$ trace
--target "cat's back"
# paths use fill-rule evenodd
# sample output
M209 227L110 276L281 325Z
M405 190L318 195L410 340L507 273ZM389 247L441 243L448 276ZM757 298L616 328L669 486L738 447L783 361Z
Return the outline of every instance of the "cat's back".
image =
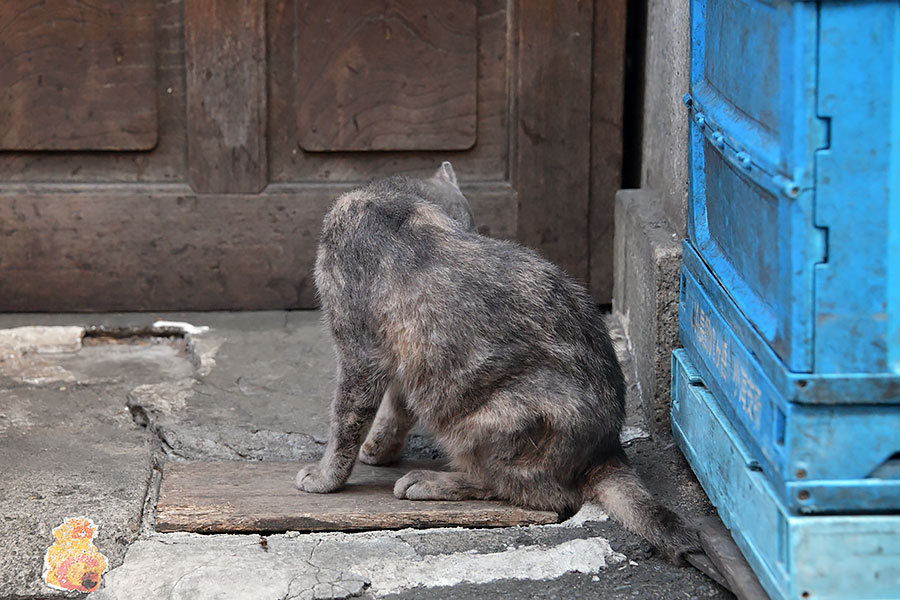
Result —
M480 317L498 326L539 327L547 325L546 318L576 317L575 313L594 310L586 294L557 267L533 251L514 243L481 236L462 227L435 204L426 200L417 181L400 176L375 181L364 187L347 192L338 198L325 218L317 263L317 279L330 275L333 280L343 282L350 278L364 284L370 293L389 292L393 296L412 296L417 303L433 305L443 311L447 318L456 319L462 311L471 319ZM510 322L524 319L530 323Z
M555 342L559 336L581 330L583 326L596 327L595 308L586 292L557 267L533 251L512 242L493 239L468 231L435 204L426 200L417 181L401 177L391 177L345 193L337 199L324 221L316 268L317 286L324 302L336 294L345 302L351 297L376 300L389 308L387 316L401 308L428 314L437 327L444 320L448 327L458 327L460 317L473 324L478 321L478 331L499 330L515 331L533 341Z

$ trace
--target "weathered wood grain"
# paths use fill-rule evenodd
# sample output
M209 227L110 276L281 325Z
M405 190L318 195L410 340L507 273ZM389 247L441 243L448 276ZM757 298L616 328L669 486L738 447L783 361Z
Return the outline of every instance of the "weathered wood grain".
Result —
M298 111L302 63L310 57L298 53L294 41L306 35L298 16L303 0L268 0L269 72L269 160L271 182L322 182L363 181L389 173L431 173L444 160L451 160L462 182L508 182L509 58L507 28L508 8L506 0L480 0L472 3L477 7L477 27L471 34L472 42L464 42L475 48L476 67L474 74L477 138L474 146L466 150L446 151L307 152L301 144L302 131Z
M315 301L311 272L322 219L332 199L328 190L313 190L281 195L195 195L186 187L166 194L152 189L144 193L121 189L78 193L0 194L0 311L78 311L192 309L200 310L309 308Z
M685 556L685 560L692 566L727 590L728 588L728 583L711 561L704 553L692 553Z
M593 3L589 0L566 2L518 2L516 20L518 48L515 95L517 101L515 161L513 184L519 196L519 240L540 251L574 277L586 283L588 278L589 234L588 214L590 171L591 67L591 46Z
M153 0L47 0L38 3L28 0L3 0L0 7L0 150L143 150L152 148L157 140L155 25Z
M156 87L147 93L156 98L158 140L151 150L122 152L56 151L0 151L0 182L71 182L76 183L99 182L184 182L186 177L183 0L154 0L155 12L155 31L152 37L156 59Z
M518 227L518 199L516 190L506 183L495 184L491 183L471 184L467 185L463 182L461 186L461 190L470 203L477 230L480 234L500 239L514 240L517 233Z
M189 182L197 193L252 193L261 191L267 182L267 156L265 134L266 112L266 38L265 5L263 0L245 0L237 3L227 0L191 0L186 2L184 14L187 94Z
M185 186L82 186L77 190L48 186L0 186L0 311L229 310L313 308L316 304L312 271L322 219L337 193L351 189L346 185L271 186L263 195L197 195ZM476 185L465 187L480 228L491 235L508 238L515 235L516 195L507 185Z
M436 150L464 150L474 145L476 132L477 28L475 4L468 0L445 0L439 3L424 3L419 0L345 0L338 2L302 1L297 4L296 75L297 121L300 147L308 151Z
M179 462L165 465L157 509L156 528L159 532L188 531L207 533L234 532L311 531L393 529L409 527L464 526L479 527L553 523L559 521L556 513L523 509L497 502L472 501L468 502L414 501L396 499L392 493L394 482L412 468L436 468L436 463L414 463L393 467L373 467L357 463L350 481L339 491L329 494L307 494L293 487L298 464L291 462Z
M716 516L704 518L700 526L700 538L703 549L718 573L724 578L726 587L737 596L738 600L769 600L769 597L728 531Z
M145 44L130 24L148 10L156 17L140 23L156 65L154 82L140 96L158 106L158 142L146 151L3 151L0 161L0 310L118 310L304 308L316 304L309 277L322 216L336 194L372 177L394 173L429 174L444 159L452 159L481 231L495 237L516 238L536 248L584 281L603 267L603 198L588 213L587 180L597 190L613 180L598 172L605 125L597 126L598 105L613 99L584 100L590 92L591 9L599 11L604 3L576 2L557 5L500 0L454 0L429 10L442 17L425 25L423 9L409 0L383 0L363 6L367 14L384 11L392 17L361 24L375 45L392 41L411 45L432 43L436 61L457 39L478 64L465 89L475 90L475 145L465 150L317 152L303 150L299 114L302 73L311 54L299 51L321 25L303 12L333 10L302 0L256 0L235 4L222 0L136 0L95 38L100 45L126 34L128 44ZM65 15L87 2L52 0L28 6L47 15ZM441 98L442 79L429 72L426 93ZM390 40L384 40L385 24L403 24ZM91 7L124 6L123 0L98 0ZM0 5L0 15L25 4L19 0ZM128 99L128 114L141 114L141 104ZM21 42L3 33L0 49ZM103 116L90 119L91 127L106 126ZM122 66L134 56L126 44ZM392 56L398 74L408 67ZM594 77L595 89L605 80L599 71ZM421 123L437 131L442 125L426 120ZM337 4L344 8L362 0L343 0ZM325 58L319 65L342 64ZM452 82L461 89L464 77Z
M597 302L610 304L612 296L613 276L614 199L622 181L624 98L625 70L626 0L595 1L594 15L591 120L591 154L589 218L590 228L590 255L589 276L591 292Z

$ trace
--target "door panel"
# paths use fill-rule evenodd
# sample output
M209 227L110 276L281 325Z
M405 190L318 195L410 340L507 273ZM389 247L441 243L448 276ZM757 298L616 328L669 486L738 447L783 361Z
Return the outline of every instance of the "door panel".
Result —
M626 2L622 0L595 3L594 14L591 127L591 180L589 220L590 234L590 259L589 280L594 298L603 304L611 301L613 278L614 196L622 186L624 104L626 9Z
M201 310L290 307L313 303L314 293L310 269L327 203L315 192L280 194L215 194L193 195L158 189L142 193L116 186L88 191L34 193L22 190L13 201L0 201L0 238L3 242L0 270L4 276L0 294L5 311L59 310L157 310L161 307Z
M401 150L464 150L474 146L476 130L477 29L475 4L468 0L449 0L429 4L417 0L320 2L299 1L295 15L294 76L299 148L309 152Z
M511 15L506 0L492 0L460 3L475 7L476 30L468 36L464 30L455 36L469 55L458 58L457 62L476 61L472 79L474 106L470 113L475 122L476 143L465 151L413 152L382 151L330 152L307 152L302 142L309 129L298 116L298 107L303 104L302 88L311 85L297 64L305 59L294 51L295 41L303 37L302 21L298 15L302 0L268 0L270 77L269 84L269 153L271 181L282 183L303 181L328 182L362 182L384 174L404 172L415 173L436 167L441 157L451 160L462 181L507 181L509 168L509 70L512 64L508 19ZM394 41L381 38L370 41L370 45L388 46ZM440 127L442 107L436 105L433 111ZM430 75L431 86L443 85L439 76ZM414 6L429 7L434 3L418 2ZM423 121L423 127L434 127Z
M131 0L128 12L117 8L122 1L106 0L104 31L124 30L122 64L132 65L133 46L145 49L131 76L151 76L139 98L124 92L100 99L93 89L79 89L70 103L57 102L59 110L86 110L94 113L61 134L92 139L92 147L34 146L42 151L0 150L0 310L302 309L316 305L311 274L321 220L336 195L375 176L397 173L427 174L444 160L453 161L481 232L533 246L593 288L600 301L610 293L611 281L590 280L598 256L590 228L611 210L622 148L614 104L591 102L597 92L614 94L622 89L617 69L592 68L599 42L616 49L618 30L597 40L594 10L608 10L593 2L530 3L502 0L391 0L318 3L305 0ZM39 68L17 65L13 47L0 40L0 91L21 79L56 78L125 85L115 70L46 59ZM9 20L21 12L38 11L42 28L64 27L74 2L5 0L0 16ZM140 138L144 131L123 118L145 119L152 104L155 139ZM605 144L592 137L592 114L603 107ZM19 113L22 131L38 131L42 125L39 113ZM603 182L602 194L592 195L591 182ZM152 14L152 28L140 19Z
M157 108L157 141L152 150L128 152L52 151L0 151L0 184L14 182L41 182L68 186L91 183L172 183L186 181L186 137L184 39L183 21L184 7L180 1L155 0L151 3L155 18L149 41L155 62L155 87L143 95L154 100ZM54 23L54 11L47 2L40 3L23 0L2 0L0 11L15 14L29 7L40 12L42 22ZM15 54L4 45L4 39L0 35L0 97L5 97L3 91L13 79L6 66L14 61ZM53 62L46 67L54 72L65 72L65 67ZM69 5L68 0L59 0L53 4ZM4 113L5 101L0 106L0 114ZM42 117L38 115L30 120L40 121ZM145 0L133 3L139 7ZM35 67L32 76L39 74Z
M148 150L157 142L156 67L153 38L155 27L153 0L100 0L93 2L70 0L48 0L41 3L10 1L0 3L0 73L2 105L0 112L0 150Z

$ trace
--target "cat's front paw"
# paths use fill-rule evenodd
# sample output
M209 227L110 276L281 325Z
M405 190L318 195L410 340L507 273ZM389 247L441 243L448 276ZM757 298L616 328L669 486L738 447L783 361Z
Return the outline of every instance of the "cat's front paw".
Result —
M435 473L424 470L412 470L396 481L393 492L395 497L399 499L420 500L430 498L429 489L429 483L434 477Z
M295 480L295 486L299 489L311 493L325 493L333 491L339 487L340 483L336 481L333 477L328 477L326 472L323 471L318 464L309 464L299 470Z

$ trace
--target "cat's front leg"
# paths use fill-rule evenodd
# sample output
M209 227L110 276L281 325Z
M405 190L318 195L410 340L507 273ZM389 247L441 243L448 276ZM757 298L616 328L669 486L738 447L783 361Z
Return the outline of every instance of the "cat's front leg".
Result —
M343 485L349 477L363 439L375 415L379 401L384 394L386 386L383 382L383 378L376 377L364 369L343 367L340 372L338 386L333 404L329 438L324 455L318 463L305 466L298 472L295 482L296 487L306 492L323 493L334 491Z

